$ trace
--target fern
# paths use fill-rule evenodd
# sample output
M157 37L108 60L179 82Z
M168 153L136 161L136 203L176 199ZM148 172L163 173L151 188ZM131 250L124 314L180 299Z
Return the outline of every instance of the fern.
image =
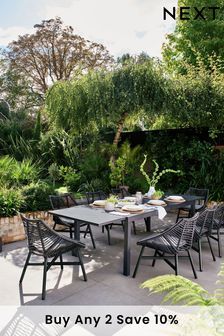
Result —
M148 288L151 294L155 294L166 293L162 303L170 301L171 304L179 304L205 306L216 305L220 303L216 298L212 296L202 287L198 284L181 276L169 275L165 275L163 276L159 276L146 281L139 287L144 288Z

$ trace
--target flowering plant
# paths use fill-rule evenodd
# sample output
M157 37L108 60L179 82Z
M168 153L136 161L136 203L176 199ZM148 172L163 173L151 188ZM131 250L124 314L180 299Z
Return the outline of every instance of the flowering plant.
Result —
M140 171L145 178L149 186L154 187L155 189L155 187L162 176L167 173L174 173L178 174L182 172L180 170L166 169L165 169L160 172L159 171L159 166L158 164L154 159L153 162L155 165L155 169L153 173L152 178L150 178L148 174L145 172L144 167L145 164L147 160L147 155L144 155L144 159L141 165L140 166Z

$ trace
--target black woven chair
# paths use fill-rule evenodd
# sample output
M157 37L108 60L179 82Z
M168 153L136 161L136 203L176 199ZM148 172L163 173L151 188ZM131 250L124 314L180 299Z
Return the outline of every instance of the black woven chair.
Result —
M66 208L79 205L77 203L71 194L67 193L66 194L60 195L50 195L49 197L51 205L53 210ZM54 223L53 229L58 232L64 232L69 231L70 235L70 238L73 238L74 228L74 220L68 219L58 216L54 215L53 217ZM80 224L80 233L84 233L84 239L88 233L89 234L91 238L92 244L94 249L96 248L95 243L92 232L91 225L87 223L84 222ZM61 229L57 229L57 225L64 226L65 228ZM83 231L81 228L84 228Z
M178 257L188 257L189 259L195 279L197 276L193 263L190 252L192 246L194 231L198 214L189 219L181 219L175 224L161 233L145 238L137 242L137 245L141 245L141 249L134 272L132 277L135 277L137 273L141 258L146 259L153 259L152 266L154 266L157 259L163 259L169 266L175 270L175 274L178 275L179 271L178 266ZM154 249L155 251L153 256L143 256L143 252L146 247ZM183 252L187 252L187 256L179 254ZM174 259L174 264L169 260L170 259Z
M216 261L212 247L210 239L210 236L212 232L214 213L215 215L215 209L210 209L206 208L201 213L200 211L199 216L196 222L196 224L193 241L192 249L198 252L199 258L199 270L202 271L202 249L201 245L202 241L203 238L207 238L207 239L212 256L213 260Z
M128 187L126 186L121 186L118 188L112 188L111 191L112 194L117 195L121 198L123 198L127 196L131 196L131 194L128 190Z
M186 195L190 195L202 197L202 199L196 202L195 207L195 212L203 211L202 210L206 207L208 199L209 194L209 190L207 189L200 189L192 187L190 187L185 193ZM189 205L182 208L179 208L178 211L176 222L181 218L189 218L191 215L191 206ZM181 215L181 211L183 211L187 214L185 215Z
M23 280L26 270L28 266L38 266L43 265L44 269L43 272L42 295L42 300L44 300L46 295L46 284L47 272L52 265L60 265L62 270L64 265L80 265L83 273L84 281L87 281L87 277L85 271L80 252L80 248L84 248L85 246L83 243L76 241L65 236L59 234L47 226L42 220L38 219L29 219L21 215L27 237L28 243L28 247L29 251L21 276L19 282L21 284ZM69 262L63 262L62 254L74 250L79 261ZM43 257L44 259L43 263L29 262L32 254ZM55 262L59 258L60 262Z
M223 234L222 228L223 230L224 226L224 204L222 203L223 204L219 204L215 209L213 220L212 231L210 235L210 239L211 238L216 241L217 241L218 245L218 253L219 257L222 257L221 238L221 236L219 235Z

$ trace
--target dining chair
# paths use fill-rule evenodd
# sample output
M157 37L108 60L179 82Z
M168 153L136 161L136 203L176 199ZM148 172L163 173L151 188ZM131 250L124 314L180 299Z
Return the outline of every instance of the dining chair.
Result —
M215 208L209 209L207 208L200 212L196 222L195 230L194 234L193 241L192 249L198 253L199 259L199 270L201 271L203 270L202 265L202 239L205 238L207 239L211 253L214 262L216 260L212 247L211 243L210 238L212 232L214 215L215 213Z
M53 210L67 208L74 206L77 206L78 204L74 198L70 193L65 193L67 194L57 195L50 195L49 197L51 205ZM55 215L53 215L54 224L53 229L58 232L65 232L69 230L70 236L70 238L73 238L74 228L74 220ZM89 234L91 238L92 244L94 249L96 248L95 243L92 232L91 225L88 223L84 222L80 223L80 233L84 233L84 239L88 233ZM63 226L64 228L63 229L59 228L58 230L57 225Z
M42 300L44 300L46 296L46 288L47 272L52 265L60 265L62 271L64 265L77 265L81 266L84 281L88 281L80 252L80 249L86 247L83 243L76 241L65 236L59 234L45 224L42 220L38 219L30 219L25 217L24 215L20 214L24 227L27 238L28 246L28 254L19 282L21 286L27 267L30 266L43 266L42 296ZM64 262L62 255L70 251L75 251L78 261ZM42 262L29 262L32 255L43 257L44 261ZM59 262L55 261L59 258Z
M222 257L221 237L221 234L223 234L222 228L223 230L224 226L224 203L220 203L215 209L215 211L213 219L212 231L210 235L210 238L218 242L218 253L219 257Z
M209 190L207 189L200 189L192 187L191 187L184 193L187 195L189 195L201 197L201 199L195 202L195 212L203 211L202 210L206 207L208 199L209 194ZM176 222L181 218L185 218L187 217L189 218L191 214L191 205L187 205L182 208L179 208L178 211ZM181 214L181 212L185 212L187 214L185 215Z
M196 273L191 255L190 250L192 246L195 227L197 219L200 214L196 214L193 218L181 219L176 223L169 228L165 229L162 233L152 235L137 242L137 245L141 246L140 253L133 274L133 279L136 276L139 266L141 259L149 259L153 260L152 264L153 268L157 259L162 259L175 271L175 275L179 275L179 269L178 264L179 258L188 257L190 262L193 273L195 278L198 278ZM149 248L154 250L154 255L150 256L143 255L145 248ZM187 255L182 255L183 252L187 252ZM174 263L170 260L174 259Z

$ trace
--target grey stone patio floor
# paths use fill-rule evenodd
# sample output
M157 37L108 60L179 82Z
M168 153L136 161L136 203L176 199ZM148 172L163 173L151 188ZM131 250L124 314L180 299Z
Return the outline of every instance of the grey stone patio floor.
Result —
M162 260L158 260L153 269L149 260L142 261L136 278L122 276L123 245L123 232L120 226L113 226L111 231L112 245L108 246L106 233L102 233L99 228L93 226L93 231L97 248L93 249L89 238L81 239L86 243L86 247L83 253L83 258L88 278L87 283L82 280L81 272L77 266L65 266L62 272L58 266L53 266L49 271L47 277L47 294L45 302L41 300L42 273L42 267L30 266L27 270L23 283L22 291L19 291L19 279L27 254L26 240L5 245L3 247L3 251L0 255L0 267L1 271L0 282L0 299L1 305L107 305L152 305L161 304L162 297L158 295L148 295L148 290L139 288L139 285L144 281L155 276L167 274L173 274L173 270ZM217 275L220 268L221 258L217 257L215 263L212 258L206 241L203 245L203 259L204 271L199 273L198 266L198 256L196 252L192 251L193 258L198 276L197 282L202 285L212 293L216 287ZM143 223L137 223L137 235L132 234L131 265L131 271L133 271L139 252L139 248L135 243L140 239L149 235L145 231L145 227ZM165 226L170 225L175 221L175 214L168 214L163 222L154 217L152 219L152 227L154 230L161 229ZM190 265L188 259L183 259L179 261L180 274L192 280L194 280ZM217 246L216 242L212 242L214 247L215 255L217 255ZM71 260L72 256L68 253L64 259Z

